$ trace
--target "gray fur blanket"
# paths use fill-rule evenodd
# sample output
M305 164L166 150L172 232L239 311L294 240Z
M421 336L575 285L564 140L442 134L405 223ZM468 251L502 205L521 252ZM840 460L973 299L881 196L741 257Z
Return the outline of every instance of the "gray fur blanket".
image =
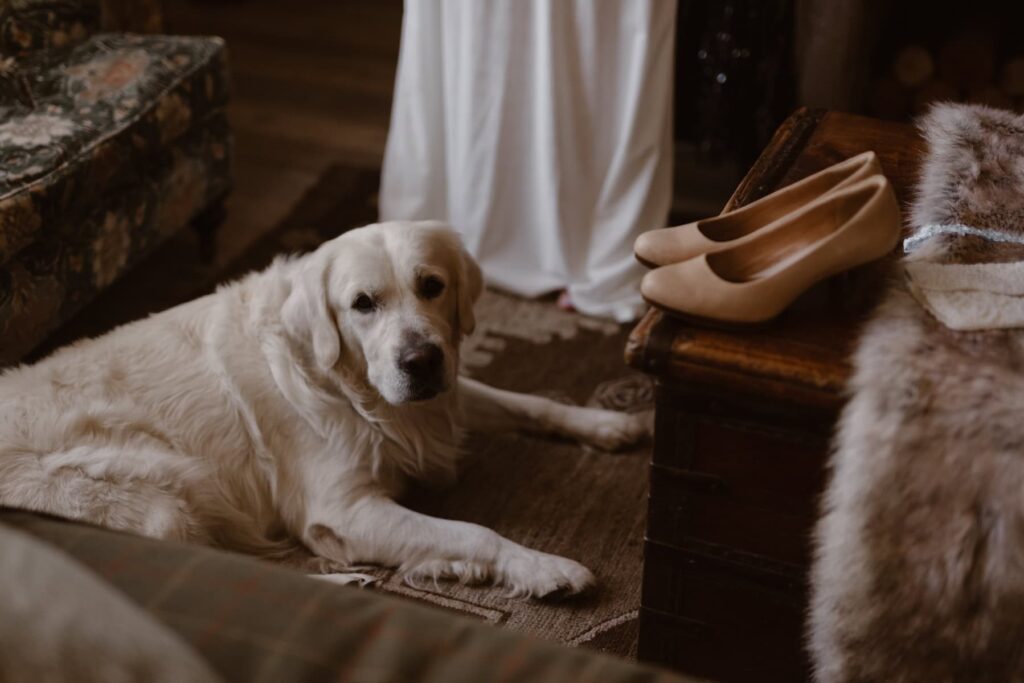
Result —
M1024 679L1024 330L955 333L933 319L908 293L900 273L895 273L890 289L859 342L849 399L837 432L829 482L815 540L809 644L819 681L1003 681ZM1024 235L1024 117L980 106L939 105L922 118L921 127L929 147L910 220L912 227L933 223L959 223ZM1024 261L1024 246L973 237L934 236L909 257L947 263Z

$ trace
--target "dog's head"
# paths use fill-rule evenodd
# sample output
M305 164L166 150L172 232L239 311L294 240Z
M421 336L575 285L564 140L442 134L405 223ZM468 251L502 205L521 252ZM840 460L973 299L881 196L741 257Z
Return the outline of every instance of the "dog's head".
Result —
M294 264L291 291L282 308L282 320L290 336L306 348L321 371L330 372L342 369L360 374L391 405L430 399L452 386L458 369L458 350L461 339L475 328L473 305L483 289L480 268L462 246L458 236L442 222L385 222L349 231Z

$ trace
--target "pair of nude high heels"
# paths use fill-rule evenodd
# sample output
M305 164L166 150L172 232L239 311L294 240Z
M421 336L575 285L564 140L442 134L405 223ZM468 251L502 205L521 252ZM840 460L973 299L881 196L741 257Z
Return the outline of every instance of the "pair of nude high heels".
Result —
M637 259L654 270L644 276L640 292L649 303L679 316L733 324L763 323L777 316L811 285L832 275L885 256L896 246L901 229L898 201L873 152L866 152L823 170L752 203L719 216L676 227L649 231L639 236L634 246Z

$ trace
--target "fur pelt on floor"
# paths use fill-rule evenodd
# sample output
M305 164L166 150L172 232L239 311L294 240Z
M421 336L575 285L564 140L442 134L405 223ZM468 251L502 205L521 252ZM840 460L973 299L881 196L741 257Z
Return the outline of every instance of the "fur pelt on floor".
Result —
M886 297L859 341L848 402L839 426L822 516L816 532L809 642L818 681L874 681L1019 680L1024 677L1024 330L957 333L942 326L910 298L898 266ZM960 223L1024 235L1024 117L980 106L939 105L920 121L929 147L909 225L915 228L930 223ZM976 237L933 237L909 257L947 263L1024 261L1024 248L1016 244L988 242Z

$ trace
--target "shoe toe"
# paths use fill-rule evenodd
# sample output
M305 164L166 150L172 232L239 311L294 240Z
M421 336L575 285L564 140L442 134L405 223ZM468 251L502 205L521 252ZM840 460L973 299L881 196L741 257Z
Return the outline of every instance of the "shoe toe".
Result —
M670 272L670 267L666 266L655 269L645 274L641 281L641 294L650 303L664 306L676 298L678 288L673 286L673 278Z
M641 294L647 302L670 312L685 316L704 317L716 317L714 303L721 283L705 268L703 258L698 257L679 263L658 268L647 273L641 281Z
M652 267L660 266L665 264L664 255L665 249L667 242L665 233L669 231L665 229L659 229L641 233L636 239L634 245L634 252L638 260Z
M648 231L639 235L634 244L634 251L637 259L651 267L660 267L685 261L713 248L711 244L701 236L694 223Z

